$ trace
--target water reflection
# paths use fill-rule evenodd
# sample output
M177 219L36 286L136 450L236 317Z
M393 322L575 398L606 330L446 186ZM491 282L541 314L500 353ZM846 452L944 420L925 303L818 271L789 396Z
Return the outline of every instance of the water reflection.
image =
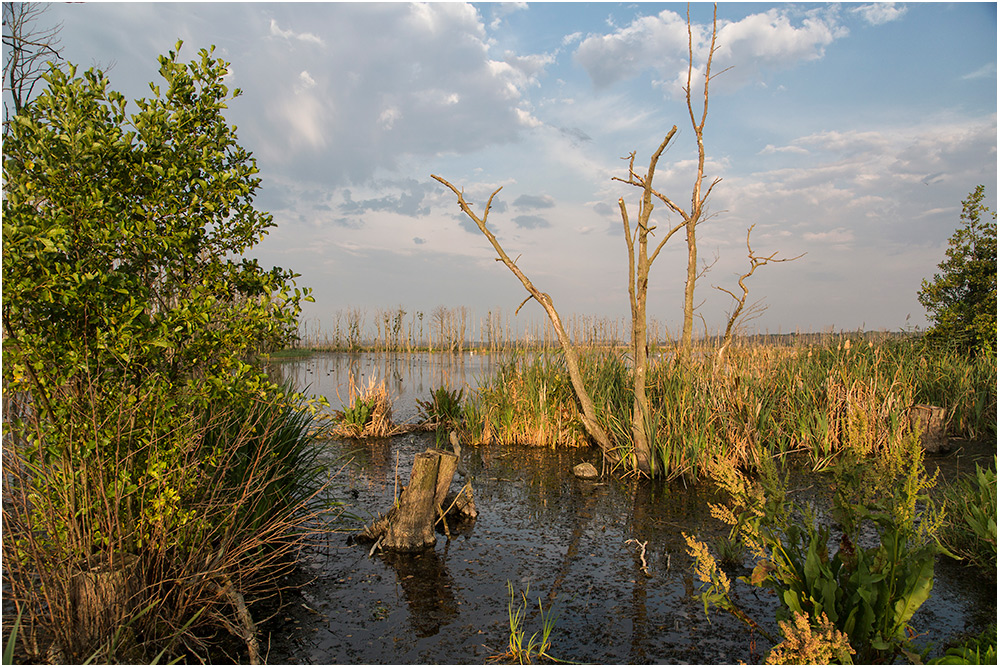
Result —
M351 378L360 387L366 386L370 380L385 381L393 402L393 417L396 422L408 422L414 420L418 413L416 399L428 399L429 393L441 387L453 390L478 387L479 383L493 368L496 357L476 353L456 354L434 353L317 353L307 358L268 362L268 369L274 377L289 381L296 387L311 394L325 396L334 409L340 408L348 399L348 390Z
M395 571L397 582L402 589L405 600L409 610L409 620L417 638L425 638L437 634L441 627L453 621L458 616L458 606L455 598L453 581L448 572L446 565L446 556L441 558L434 548L414 554L407 554L387 552L380 554L380 559Z

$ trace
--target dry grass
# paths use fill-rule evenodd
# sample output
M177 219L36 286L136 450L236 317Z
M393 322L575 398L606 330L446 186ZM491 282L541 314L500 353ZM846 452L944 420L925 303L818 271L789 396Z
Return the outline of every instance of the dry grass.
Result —
M395 425L392 420L392 402L385 381L370 377L367 387L358 387L353 374L349 380L348 396L343 408L335 412L329 425L322 434L342 438L381 438L411 431L414 427L407 425Z
M846 338L832 345L803 347L735 346L720 367L711 348L699 351L686 360L669 351L650 365L647 391L651 409L649 417L654 453L664 477L707 475L707 462L719 457L739 467L755 468L763 458L801 452L818 469L826 467L847 450L862 456L878 456L900 440L910 428L908 414L913 404L928 403L945 407L950 435L976 439L995 436L996 394L996 357L982 356L972 359L926 348L919 340L874 343ZM501 364L493 378L479 389L466 423L483 427L463 438L550 447L587 444L567 374L557 355L542 355ZM631 459L631 368L620 355L594 353L583 358L582 370L604 427L627 462Z

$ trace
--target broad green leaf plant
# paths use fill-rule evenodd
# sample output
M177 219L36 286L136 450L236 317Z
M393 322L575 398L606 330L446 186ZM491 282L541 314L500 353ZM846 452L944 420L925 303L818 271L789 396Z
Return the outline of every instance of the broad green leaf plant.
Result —
M790 622L795 615L805 615L817 625L823 616L848 638L859 662L883 662L910 650L910 619L931 594L935 555L942 551L936 536L942 517L926 492L935 484L936 475L928 477L923 468L922 450L914 437L909 437L879 460L861 462L848 454L835 473L832 525L821 523L814 508L791 500L772 460L761 460L760 479L755 482L731 465L718 461L711 471L716 484L730 496L728 505L712 505L712 515L731 526L731 537L739 536L758 562L750 575L739 579L753 586L771 589L781 602L776 619ZM759 628L732 600L729 580L718 567L704 543L686 535L690 555L696 560L696 574L704 584L701 596L707 609L714 605Z

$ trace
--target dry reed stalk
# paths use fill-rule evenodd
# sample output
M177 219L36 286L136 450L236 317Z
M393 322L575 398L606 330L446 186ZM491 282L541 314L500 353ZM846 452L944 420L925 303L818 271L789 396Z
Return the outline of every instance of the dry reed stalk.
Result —
M384 380L378 380L373 376L369 378L368 385L362 389L357 384L353 373L349 376L348 401L344 403L345 409L334 414L334 423L327 430L333 437L352 438L381 438L424 428L414 425L397 425L392 422L392 401ZM359 402L369 408L369 414L363 424L347 419L346 414L349 409L358 406Z

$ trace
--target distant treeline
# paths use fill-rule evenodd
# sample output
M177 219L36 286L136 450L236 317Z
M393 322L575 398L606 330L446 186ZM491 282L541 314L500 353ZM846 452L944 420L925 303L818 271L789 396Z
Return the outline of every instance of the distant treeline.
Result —
M293 346L297 348L330 351L371 351L404 352L421 351L461 353L468 350L496 352L511 350L556 348L559 344L550 323L523 318L515 322L511 311L496 308L479 317L468 307L438 307L428 312L400 307L368 310L360 307L341 309L326 318L309 319L300 323L298 340ZM755 333L735 337L736 345L798 346L807 345L825 345L850 333L852 338L874 343L913 336L911 332L835 330L831 327L822 332L806 333ZM575 345L592 348L614 348L626 345L630 324L627 317L616 318L570 315L563 324ZM675 339L666 323L652 319L648 327L650 351L675 345ZM700 341L713 348L722 342L722 333L710 333L702 330Z

